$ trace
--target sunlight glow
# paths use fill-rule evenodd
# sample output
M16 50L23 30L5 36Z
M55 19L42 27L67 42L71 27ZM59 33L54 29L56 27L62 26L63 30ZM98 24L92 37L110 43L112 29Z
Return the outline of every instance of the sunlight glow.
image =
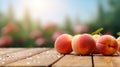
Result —
M51 22L51 20L55 20L54 17L55 17L54 14L57 14L61 12L61 10L65 7L61 6L64 4L59 0L22 0L22 4L28 9L29 9L31 15L33 19L39 18L37 19L43 19L41 21L45 23L46 22L50 20ZM50 19L47 19L48 18ZM44 20L45 19L47 20Z

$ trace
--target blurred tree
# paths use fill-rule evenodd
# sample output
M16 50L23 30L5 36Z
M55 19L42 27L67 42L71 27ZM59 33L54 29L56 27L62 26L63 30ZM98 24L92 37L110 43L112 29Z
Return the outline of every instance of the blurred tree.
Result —
M30 14L28 9L25 9L24 19L23 21L24 23L22 24L26 26L24 26L27 32L30 33L32 29L33 25L32 27L32 21L30 17Z
M120 1L120 0L108 0L109 6L110 4L110 8L111 10L109 12L109 17L106 18L107 22L108 23L109 23L108 27L111 28L111 32L112 31L114 36L116 36L116 33L120 31L120 25L119 27L120 23L120 3L119 5Z
M8 11L7 15L8 13L7 17L8 21L14 21L15 20L14 15L13 7L11 3L8 5Z
M12 22L15 20L14 16L13 7L11 3L8 5L8 7L7 12L8 10L7 15L6 17L5 14L3 14L0 10L0 29L6 25L7 23Z
M42 27L41 22L39 19L36 21L36 23L35 27L40 30L42 31Z
M97 23L101 24L102 27L104 22L104 17L105 15L103 7L102 2L101 0L98 0L98 14Z
M0 10L0 23L2 19L2 14Z
M120 25L119 27L120 23L120 3L119 5L120 1L120 0L107 0L108 5L106 6L109 6L109 10L106 12L104 12L105 10L106 9L102 7L106 7L102 5L102 1L99 0L98 3L99 3L98 6L98 17L96 23L94 20L93 22L95 23L90 23L91 30L92 32L94 28L95 29L102 27L105 29L104 32L105 33L110 32L108 33L112 33L112 35L116 36L116 33L120 31Z
M73 29L72 23L68 15L67 17L66 15L64 24L63 27L64 25L63 29L68 33L72 35L74 34Z
M75 25L82 23L81 22L79 18L78 13L77 16L75 18Z
M56 30L59 30L59 28L53 21L49 21L47 25L44 27L43 32L43 36L46 40L47 45L44 46L46 47L54 47L54 43L51 39L52 36Z
M1 17L3 17L1 11L0 12L0 30L1 30L2 26L3 28L3 23L2 22L3 18ZM0 32L0 36L1 35L1 31Z
M103 4L102 0L98 0L98 8L97 13L98 11L97 18L98 19L91 21L89 21L91 22L87 24L91 27L90 28L89 32L91 33L98 29L99 28L103 27L104 28L105 28L104 32L107 28L107 23L105 22L106 18L106 16L105 11L103 7L104 7ZM102 31L101 33L103 33Z
M49 22L48 21L49 25L48 23L44 28L43 34L46 39L50 39L50 38L55 31L59 29L57 25L55 23Z
M0 23L1 23L3 19L3 15L1 11L0 12Z
M73 29L74 33L75 34L79 34L84 33L89 31L87 30L89 30L87 25L85 23L81 23L81 22L78 16L76 16L75 21L75 25Z

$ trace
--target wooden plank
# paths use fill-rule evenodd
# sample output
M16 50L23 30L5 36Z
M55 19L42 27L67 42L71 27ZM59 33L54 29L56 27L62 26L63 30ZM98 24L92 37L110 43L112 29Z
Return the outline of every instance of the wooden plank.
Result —
M0 51L0 55L4 55L5 54L14 52L26 49L24 48L5 48L7 49L3 49Z
M113 56L112 59L113 67L120 67L120 56Z
M10 53L3 55L0 56L0 66L2 66L6 64L14 62L19 60L24 59L31 56L35 55L43 51L47 50L47 48L33 48L29 49L17 52L13 53Z
M111 56L95 56L93 57L94 61L94 67L113 67L112 58Z
M8 48L0 48L0 51L7 49Z
M62 57L64 56L62 55L57 52L55 52L57 51L53 49L45 52L43 52L37 55L24 59L10 64L6 65L7 66L23 66L21 67L26 66L49 66L55 62Z
M120 56L116 56L118 55L114 56L95 56L94 59L95 67L99 67L97 66L104 67L120 67Z
M120 52L118 51L117 52L117 53L120 57Z
M101 54L93 54L93 56L104 56ZM118 56L120 54L117 52L112 56Z
M92 61L91 56L79 56L71 55L67 55L65 56L57 62L51 66L55 67L92 67Z

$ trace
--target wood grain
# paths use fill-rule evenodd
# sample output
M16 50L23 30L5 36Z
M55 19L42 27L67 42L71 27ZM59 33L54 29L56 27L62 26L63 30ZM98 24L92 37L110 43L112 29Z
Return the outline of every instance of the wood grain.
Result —
M0 55L4 55L5 54L14 52L26 49L24 48L5 48L7 49L4 48L0 50Z
M92 67L92 63L91 56L79 56L71 55L67 55L65 56L57 62L51 66L56 67L67 67L65 66L70 67Z
M13 63L6 65L7 66L23 66L21 67L26 66L49 66L55 62L63 56L63 55L60 54L53 49L45 52L43 52L37 55L30 57L27 58Z
M113 67L112 58L111 56L95 56L93 57L94 61L94 67Z
M7 67L12 66L10 67L14 66L18 66L21 67L26 66L24 67L28 66L32 66L30 67L36 66L41 67L45 66L50 67L120 67L120 52L115 53L113 56L104 56L101 54L93 54L93 62L92 60L92 56L78 56L73 53L75 52L70 53L72 54L63 55L58 53L55 49L45 48L0 48L0 66L9 66Z
M32 49L28 49L20 51L14 53L10 53L3 55L0 56L0 66L6 65L6 64L14 62L19 60L24 59L31 56L35 55L43 51L48 50L45 48L30 48Z
M0 48L0 52L1 51L5 49L8 49L6 48Z
M120 67L120 56L113 56L112 59L113 67Z

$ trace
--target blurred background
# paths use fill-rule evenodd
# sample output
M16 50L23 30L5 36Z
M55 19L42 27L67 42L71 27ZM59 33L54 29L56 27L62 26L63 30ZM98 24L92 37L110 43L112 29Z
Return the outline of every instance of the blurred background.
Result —
M120 31L120 4L120 0L0 0L0 47L54 47L54 42L58 36L59 36L64 33L68 33L72 35L84 33L90 33L90 34L100 27L104 28L104 31L102 31L102 34L110 34L116 37L118 37L116 33Z

